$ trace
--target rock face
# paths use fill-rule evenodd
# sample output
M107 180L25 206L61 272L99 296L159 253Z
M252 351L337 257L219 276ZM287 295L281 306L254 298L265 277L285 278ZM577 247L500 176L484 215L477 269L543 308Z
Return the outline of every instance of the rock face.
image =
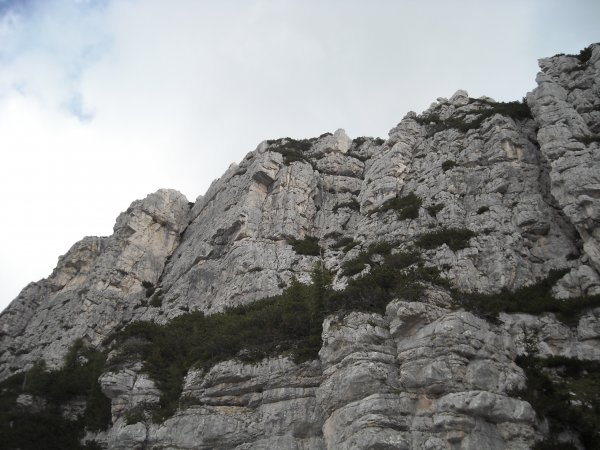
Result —
M0 373L3 378L13 371L43 358L51 368L60 365L68 348L76 338L83 338L87 343L98 344L119 325L135 318L135 308L146 291L142 283L157 283L162 273L165 261L180 241L180 234L188 224L189 205L185 197L176 191L161 190L141 201L134 202L129 209L117 218L113 235L107 238L88 237L74 245L67 254L61 257L55 270L49 278L27 286L19 296L2 314L0 321L0 329L2 333L0 364Z
M135 320L165 323L191 310L210 314L280 293L294 278L306 283L317 260L336 274L334 286L342 289L349 280L339 268L376 242L387 241L397 250L411 250L419 238L434 230L469 229L473 234L461 249L449 244L422 247L424 266L434 267L460 291L488 293L516 289L545 277L555 268L566 272L554 287L554 294L568 303L570 297L600 294L600 45L592 45L585 57L559 56L541 60L537 88L527 95L527 105L499 104L488 98L472 99L463 91L439 100L421 115L410 113L390 131L388 139L350 138L341 130L312 139L265 141L238 164L234 164L192 205L177 191L161 190L136 203L118 217L112 237L82 239L62 257L50 278L28 285L0 317L0 380L27 369L42 358L51 369L59 366L76 337L98 349L112 332ZM431 288L416 301L393 300L384 314L357 312L329 316L324 323L319 359L296 364L287 356L271 357L250 365L232 359L205 369L191 369L187 375L176 414L157 424L143 413L148 405L159 403L160 392L137 360L107 369L99 379L104 394L111 399L112 427L86 436L108 448L239 449L527 449L544 436L544 426L530 404L512 394L526 385L526 375L515 362L517 355L560 356L600 361L600 312L592 309L572 325L565 325L553 315L502 314L494 324L463 310L453 310L447 290ZM321 247L317 255L296 251L293 242L314 236ZM24 395L19 402L42 409L45 400ZM413 197L413 212L389 206Z

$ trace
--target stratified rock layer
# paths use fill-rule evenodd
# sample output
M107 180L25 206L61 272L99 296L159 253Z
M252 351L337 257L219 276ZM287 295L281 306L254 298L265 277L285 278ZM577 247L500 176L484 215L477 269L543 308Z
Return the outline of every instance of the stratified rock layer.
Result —
M367 138L350 139L343 130L301 142L302 152L290 153L291 140L266 141L229 169L192 205L177 191L161 190L134 204L118 218L112 237L83 239L62 256L50 278L28 285L0 316L0 380L30 367L40 358L57 368L76 337L95 347L118 328L135 320L165 322L188 311L216 312L279 293L294 277L306 283L317 260L337 274L334 285L340 289L348 282L339 269L375 241L390 241L397 250L408 250L425 233L446 228L468 229L474 233L465 248L454 250L445 244L421 252L426 265L435 267L461 291L493 292L521 287L547 276L552 269L568 270L553 290L560 299L600 293L600 45L592 45L589 60L564 55L541 60L537 88L526 96L533 117L493 111L495 103L489 98L471 99L464 90L437 102L420 116L410 112L389 134L387 141ZM139 362L129 360L99 377L103 392L112 400L112 428L87 437L109 448L230 449L529 449L545 432L530 404L510 396L527 381L514 360L518 354L559 355L589 360L600 360L600 311L588 311L574 327L563 324L552 315L502 314L494 325L468 312L448 309L448 292L430 289L418 302L392 301L384 315L360 313L332 316L325 321L319 360L296 364L284 355L249 365L233 360L188 373L177 413L158 425L144 414L145 408L159 401L160 393ZM389 201L411 194L421 199L416 214L405 216L387 206ZM291 243L309 236L318 238L320 255L298 254ZM43 408L43 399L20 396L18 401L25 407ZM335 243L344 238L357 244L347 251Z

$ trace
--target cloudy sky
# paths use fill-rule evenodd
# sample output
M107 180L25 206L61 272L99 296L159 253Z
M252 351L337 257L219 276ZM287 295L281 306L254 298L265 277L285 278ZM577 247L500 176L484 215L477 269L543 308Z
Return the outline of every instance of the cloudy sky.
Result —
M384 136L410 110L421 111L439 96L449 97L461 87L474 96L487 95L502 101L519 99L534 86L538 58L561 52L575 53L592 42L600 42L600 1L580 1L467 1L242 0L0 0L0 309L4 308L28 282L49 276L59 256L84 235L110 235L116 216L134 200L163 187L177 188L191 200L204 193L210 183L264 139L286 136L309 137L344 127L350 136Z

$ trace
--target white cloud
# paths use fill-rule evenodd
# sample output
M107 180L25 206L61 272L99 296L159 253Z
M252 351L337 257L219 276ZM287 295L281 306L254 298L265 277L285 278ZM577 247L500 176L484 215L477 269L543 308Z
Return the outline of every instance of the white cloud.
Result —
M409 109L422 110L438 96L448 96L461 87L474 95L488 95L503 100L518 98L534 86L536 58L549 54L543 47L548 31L538 18L542 9L554 31L562 31L554 19L560 15L576 38L576 45L598 39L593 23L578 20L593 3L580 2L580 7L548 12L547 2L430 1L426 2L290 1L204 1L122 0L90 1L48 0L30 2L15 14L5 10L0 22L0 207L4 214L0 231L0 309L29 281L49 274L59 255L86 234L109 234L115 218L133 200L164 186L179 189L191 199L204 192L210 182L264 139L283 136L307 137L344 127L350 135L385 135Z

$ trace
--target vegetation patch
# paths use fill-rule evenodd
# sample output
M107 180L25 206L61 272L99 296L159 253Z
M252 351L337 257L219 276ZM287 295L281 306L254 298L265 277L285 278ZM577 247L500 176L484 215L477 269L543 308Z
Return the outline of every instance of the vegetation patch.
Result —
M400 298L410 301L417 300L422 295L424 283L431 283L446 287L450 287L446 279L442 279L437 268L424 266L417 252L404 252L385 255L380 263L371 262L371 270L367 274L348 280L348 286L342 291L333 291L328 300L328 310L332 312L339 311L353 311L357 310L383 314L388 303L395 298Z
M362 137L357 137L352 140L352 144L358 147L362 146L363 144L369 140L371 140L367 137L361 136Z
M437 213L438 213L445 207L444 203L438 203L427 207L426 209L430 216L435 217L436 217Z
M289 354L298 362L317 358L321 343L322 321L331 313L356 310L383 313L387 304L395 297L414 299L422 292L422 282L448 283L440 278L437 269L424 267L417 253L411 252L391 254L392 244L383 242L370 245L369 252L380 254L380 261L373 264L370 273L349 281L345 290L339 292L331 289L332 274L317 264L314 269L310 286L294 281L281 295L257 301L249 305L231 308L222 313L206 316L200 312L193 312L178 317L164 325L146 322L134 322L111 338L113 346L119 350L119 360L140 359L144 361L144 368L156 382L161 391L161 400L154 414L155 421L163 420L176 410L182 389L182 380L191 367L208 368L217 362L233 358L253 362L270 355Z
M591 136L584 136L579 138L579 141L585 144L585 145L589 145L592 143L596 142L600 142L600 135L593 135Z
M149 305L153 307L157 307L158 308L162 306L163 296L162 290L158 289L152 296L149 302Z
M342 237L330 246L330 248L336 250L341 249L345 252L347 252L353 248L357 245L358 245L358 242L354 241L354 239L350 237Z
M382 241L370 245L367 249L360 252L358 256L343 263L341 267L341 274L344 276L353 276L363 271L367 265L371 264L374 255L385 256L390 255L394 244Z
M453 160L447 160L443 162L441 166L443 171L445 172L457 166L457 163Z
M305 153L309 151L316 139L307 139L297 140L289 138L281 138L283 139L269 140L266 141L269 146L269 150L275 152L282 154L285 164L290 164L296 161L305 162L312 165L312 162L306 157Z
M450 129L455 129L462 132L466 132L472 129L478 129L486 119L496 114L510 117L516 120L523 120L532 118L531 111L525 100L508 102L496 102L480 99L471 99L470 103L480 104L482 109L464 114L458 114L443 120L435 113L420 116L415 119L419 124L427 126L428 130L431 134ZM475 116L469 118L466 116Z
M352 199L346 202L340 203L335 205L332 209L333 213L337 213L338 210L344 208L348 208L355 211L360 211L360 205L358 201L356 199L352 198Z
M303 239L299 240L295 240L295 239L290 242L295 252L301 255L318 256L320 255L320 251L321 249L319 245L319 238L312 236L308 235Z
M48 371L43 363L39 363L27 372L17 374L0 383L0 432L2 448L39 449L42 442L44 449L81 449L80 439L84 436L85 429L92 431L100 431L108 428L111 420L110 400L102 393L97 379L104 370L106 355L84 345L83 340L76 340L66 356L63 368L55 370ZM86 407L83 416L72 421L62 416L62 407L75 399L85 399ZM27 394L46 402L38 409L17 407L16 400L20 394Z
M433 249L445 244L452 250L455 251L469 247L469 239L477 235L472 231L467 229L449 228L443 228L438 230L421 235L416 241L416 246L426 249Z
M559 438L560 434L566 431L575 432L579 437L584 448L592 450L600 449L600 394L600 363L596 361L585 361L563 357L538 358L529 356L517 358L516 362L523 368L527 378L527 385L525 389L511 394L529 402L539 416L548 420L549 428L549 435L546 440L537 444L534 448L538 450L551 449L576 449L574 445L567 443L560 442Z
M578 59L580 63L580 64L584 64L588 62L592 56L592 45L586 47L579 52L579 54L571 54L565 55L563 52L553 56L565 56L574 57Z
M378 212L385 212L393 209L401 220L418 218L419 210L422 204L422 199L412 192L403 197L395 197L384 202L380 207L373 211L373 213Z
M161 400L154 415L155 420L162 420L173 413L177 407L177 401L181 393L183 377L192 366L207 368L218 362L234 357L246 361L257 361L269 355L289 354L297 361L315 358L321 345L321 327L325 313L325 302L330 290L329 285L332 277L329 272L316 265L312 278L313 283L308 286L295 281L280 295L255 302L249 305L232 308L222 313L206 316L199 311L182 315L163 325L147 322L132 323L112 338L120 353L120 359L141 358L144 362L144 368L156 382L161 391Z
M145 290L146 299L152 296L155 291L155 287L152 282L146 281L142 281L142 286Z
M510 313L525 313L535 315L550 312L555 313L558 319L569 325L576 325L581 314L589 309L600 306L600 295L572 298L563 300L554 298L552 294L552 288L557 281L565 275L566 270L551 271L548 277L532 285L520 288L513 291L502 291L494 294L462 293L457 295L461 303L465 308L485 318L494 321L501 312Z

